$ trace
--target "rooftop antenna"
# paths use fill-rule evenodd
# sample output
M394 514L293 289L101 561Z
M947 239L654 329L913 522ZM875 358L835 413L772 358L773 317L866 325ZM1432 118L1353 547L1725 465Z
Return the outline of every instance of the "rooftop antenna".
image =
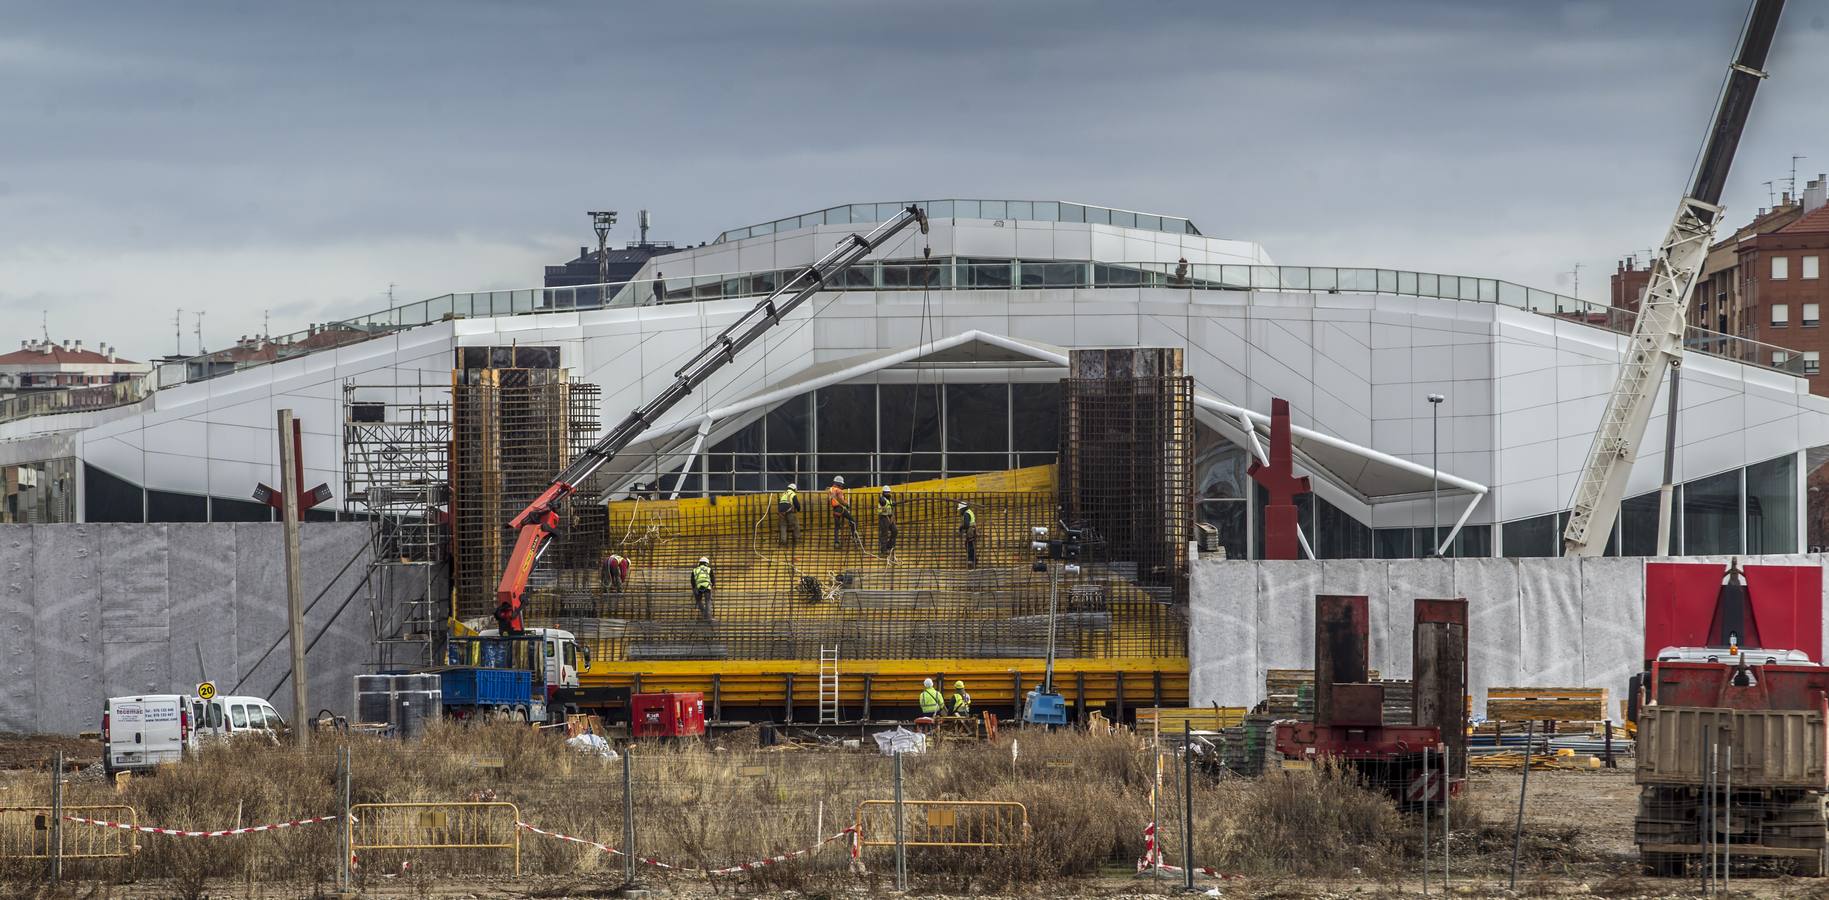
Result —
M202 334L202 323L205 311L199 311L195 313L195 322L194 333L197 340L198 350L198 355L203 355L205 352Z
M1578 262L1574 264L1572 271L1572 297L1578 300L1580 299L1579 286L1579 275L1582 264Z
M649 210L643 209L639 211L638 220L640 236L639 241L642 246L648 245L648 234L651 222L650 221Z
M1791 157L1791 171L1789 180L1790 192L1790 196L1793 202L1801 202L1798 197L1796 186L1797 177L1796 179L1797 162L1802 159L1809 158L1806 156L1793 154Z
M174 351L175 355L182 356L181 340L182 342L182 316L183 312L182 308L176 308L174 315Z
M1776 194L1774 189L1775 181L1769 180L1763 183L1768 189L1768 208L1776 208Z
M270 338L270 309L263 309L263 318L262 339Z
M393 282L389 282L387 293L389 305L391 308L393 306L395 301L394 290L397 283Z
M48 332L48 310L41 310L41 330L43 334L43 338L46 344L50 344Z

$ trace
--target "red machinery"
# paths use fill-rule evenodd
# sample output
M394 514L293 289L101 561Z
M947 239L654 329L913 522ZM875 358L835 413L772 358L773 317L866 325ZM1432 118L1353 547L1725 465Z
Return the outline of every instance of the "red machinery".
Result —
M1405 803L1443 802L1444 774L1451 793L1464 784L1466 737L1464 708L1467 682L1467 601L1463 599L1416 600L1413 623L1413 660L1414 696L1412 722L1385 723L1383 708L1385 685L1369 682L1369 604L1366 596L1316 595L1314 721L1283 721L1276 724L1276 750L1288 759L1339 759L1359 769L1370 782ZM1441 751L1448 749L1454 770L1447 772ZM1424 750L1431 754L1425 767Z
M1645 598L1647 671L1634 679L1640 802L1634 830L1643 865L1652 874L1678 875L1727 846L1740 863L1816 875L1829 871L1829 818L1824 811L1829 794L1829 671L1820 664L1822 625L1822 572L1816 566L1750 566L1743 572L1736 561L1727 565L1647 563Z
M673 738L703 735L706 730L703 695L699 692L635 693L630 698L631 738Z

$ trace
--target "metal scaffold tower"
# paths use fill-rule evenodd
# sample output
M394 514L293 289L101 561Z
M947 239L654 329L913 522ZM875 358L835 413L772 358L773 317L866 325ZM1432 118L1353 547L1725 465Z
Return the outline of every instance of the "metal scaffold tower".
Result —
M451 436L449 390L442 385L366 385L344 384L344 494L347 511L367 518L371 524L371 553L367 583L379 672L431 665L449 618L449 457Z

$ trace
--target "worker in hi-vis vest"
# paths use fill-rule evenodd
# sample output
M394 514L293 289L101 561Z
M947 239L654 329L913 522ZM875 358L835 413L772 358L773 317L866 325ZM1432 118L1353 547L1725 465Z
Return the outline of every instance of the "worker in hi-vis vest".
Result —
M944 700L940 691L936 687L932 677L924 679L922 691L918 700L922 716L938 716L944 711Z
M965 717L970 715L972 698L965 688L965 683L961 680L955 681L951 713L955 716Z
M713 574L711 562L707 557L701 557L691 573L694 600L706 620L713 619L712 604Z
M779 517L778 531L779 543L783 546L797 546L800 536L799 514L801 506L796 483L790 482L777 498L777 510Z
M890 487L886 485L881 490L878 506L879 544L879 555L886 557L893 553L898 532L895 517L895 509L896 503Z
M834 549L843 548L842 532L851 522L851 512L845 488L845 481L843 475L836 475L827 490L832 534L832 544Z
M604 593L622 593L629 577L631 566L630 560L619 553L610 552L603 560L600 566L601 585Z
M959 501L957 506L960 516L958 531L964 542L968 567L975 567L977 562L976 546L978 537L975 512L967 501Z

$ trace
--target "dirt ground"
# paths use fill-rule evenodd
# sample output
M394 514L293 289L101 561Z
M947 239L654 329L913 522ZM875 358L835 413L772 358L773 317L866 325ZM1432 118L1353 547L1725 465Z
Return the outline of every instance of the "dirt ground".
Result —
M1476 771L1468 792L1454 807L1450 893L1456 896L1657 897L1697 896L1695 880L1641 878L1632 837L1637 792L1629 757L1618 770L1531 772L1517 890L1508 889L1520 773L1516 770ZM362 896L446 900L492 897L544 898L625 896L615 875L502 877L417 877L409 875L369 878ZM1354 898L1423 896L1420 868L1411 863L1410 871L1388 878L1308 879L1195 879L1201 892L1218 896L1264 898ZM707 881L703 877L648 874L647 896L689 898L744 896L823 897L868 897L894 893L892 876L879 861L868 876L840 875L804 884L800 891L775 892L748 880ZM1129 898L1185 896L1179 874L1159 880L1113 864L1096 877L1033 885L1019 892L981 893L968 883L917 888L911 895L925 897L1052 897ZM210 884L202 892L172 883L88 884L54 893L47 886L0 882L0 895L32 897L157 898L188 896L269 898L323 896L304 885ZM75 768L97 760L99 743L79 738L0 736L0 768L22 778L45 769L52 751L62 748ZM1829 879L1735 878L1736 897L1829 897ZM1437 829L1428 893L1442 897L1441 851Z

